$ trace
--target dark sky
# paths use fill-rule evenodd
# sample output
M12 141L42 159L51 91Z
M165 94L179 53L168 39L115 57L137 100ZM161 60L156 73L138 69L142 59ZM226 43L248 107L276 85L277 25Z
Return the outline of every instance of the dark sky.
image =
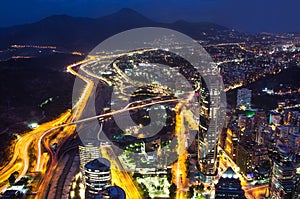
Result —
M300 32L300 0L1 0L0 7L0 26L9 26L13 25L33 22L54 14L66 14L74 16L97 17L103 16L115 12L124 7L133 9L156 21L167 22L171 22L180 19L184 19L188 21L208 21L246 32L291 32L296 31Z

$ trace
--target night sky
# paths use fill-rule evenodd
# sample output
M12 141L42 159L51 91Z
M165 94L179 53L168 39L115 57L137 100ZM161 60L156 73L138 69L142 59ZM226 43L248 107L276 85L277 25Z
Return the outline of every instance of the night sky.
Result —
M45 17L56 14L67 14L72 16L99 17L115 12L122 8L131 8L156 21L165 22L173 22L177 20L182 19L192 22L208 21L244 32L300 32L300 0L1 0L0 7L0 27L33 22L37 21Z

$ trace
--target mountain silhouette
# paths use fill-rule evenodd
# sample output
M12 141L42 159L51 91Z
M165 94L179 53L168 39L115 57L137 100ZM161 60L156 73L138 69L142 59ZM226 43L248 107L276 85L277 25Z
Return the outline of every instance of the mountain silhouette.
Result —
M0 49L4 49L14 44L41 45L54 45L64 49L88 52L102 41L111 36L118 33L129 29L143 27L163 27L176 30L188 35L195 39L202 39L217 33L229 31L227 28L211 23L204 22L200 23L190 23L183 20L180 20L173 23L164 23L156 22L131 9L125 8L115 13L103 17L97 18L74 17L66 15L56 15L48 17L34 23L21 25L5 28L0 28Z

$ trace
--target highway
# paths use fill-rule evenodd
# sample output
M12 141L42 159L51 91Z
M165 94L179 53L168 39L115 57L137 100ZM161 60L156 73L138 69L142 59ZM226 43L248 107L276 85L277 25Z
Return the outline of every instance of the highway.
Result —
M74 133L75 129L74 125L93 120L108 117L128 111L143 108L157 104L172 103L180 101L179 99L160 100L149 102L144 102L142 101L129 103L121 109L100 115L93 116L88 118L79 119L83 112L93 90L94 82L87 77L93 75L90 73L86 73L86 77L76 72L73 68L80 65L84 65L94 63L96 59L107 58L114 56L120 56L128 53L123 53L123 54L98 57L94 56L89 56L86 60L78 62L67 67L67 71L83 80L86 84L79 98L72 111L67 111L56 119L52 121L42 124L35 129L27 133L20 135L14 147L12 146L14 152L12 158L4 168L0 172L0 192L3 192L7 188L8 184L7 180L11 174L18 170L19 174L18 179L26 175L30 171L36 171L41 173L41 180L38 188L33 188L39 190L35 198L45 198L49 183L51 183L52 173L56 170L57 160L56 153L52 152L51 145L52 142L51 137L56 137L55 141L59 144L57 151L59 151L64 142ZM104 156L111 160L115 168L112 172L115 177L115 183L124 188L130 194L129 198L142 198L138 190L135 186L130 175L126 173L118 159L112 150L105 149L103 152ZM183 194L184 192L186 181L181 177L185 175L180 174L183 185L179 188ZM30 159L30 156L35 157L37 161ZM141 50L136 52L150 51L149 50ZM182 154L182 150L179 148L179 154ZM177 172L182 172L180 167ZM61 133L65 136L60 136ZM111 83L107 81L106 83Z
M91 57L91 59L79 62L71 65L66 68L72 74L77 76L86 82L86 86L77 103L74 110L73 119L65 124L57 126L46 131L42 135L39 139L38 144L38 154L37 158L36 171L41 171L44 166L42 163L42 157L43 146L50 155L50 159L51 163L47 170L46 174L42 179L40 184L38 193L37 198L45 198L47 193L48 185L51 181L52 175L51 175L55 169L57 164L57 158L55 153L51 149L48 142L44 141L49 137L50 137L55 130L65 127L72 127L73 125L93 120L100 118L108 117L127 111L141 108L157 104L175 102L179 99L163 100L157 101L155 102L145 103L142 101L133 102L128 104L123 108L119 110L104 114L78 120L79 119L90 96L93 89L94 83L89 79L81 75L72 69L74 67L86 63L94 61L95 57ZM141 198L139 192L133 183L131 177L123 170L119 170L121 166L120 164L116 165L117 157L111 161L114 166L115 164L118 169L114 169L112 172L122 188L124 185L126 189L131 192L132 198ZM63 141L62 139L60 146L62 146L65 140L67 140L68 136L72 135L74 131L63 131L67 135ZM145 104L129 107L137 103L143 103ZM56 150L59 151L59 148Z
M101 156L107 159L111 162L111 165L112 183L121 187L125 191L127 199L142 199L142 197L140 193L134 183L132 178L126 171L123 167L121 163L111 147L109 146L102 146L101 151Z
M56 125L58 125L65 120L70 113L67 110L67 112L63 114L58 118L50 122L49 122L42 124L37 128L33 130L22 135L18 136L18 139L14 147L12 147L14 152L13 153L13 157L5 167L1 169L0 174L0 192L2 192L6 189L8 185L8 181L7 181L10 175L16 171L19 173L18 179L25 176L31 166L33 166L36 164L34 162L30 162L30 157L29 151L32 150L36 150L37 142L37 138L41 136L42 136L43 132L51 128Z
M15 145L16 146L12 146L13 156L9 162L1 169L0 174L0 192L5 191L8 186L8 179L11 174L17 171L19 174L17 180L23 177L27 174L29 170L34 171L33 169L35 166L35 171L39 171L42 175L47 170L47 175L41 179L43 179L41 185L45 184L44 182L50 177L55 164L55 156L52 151L50 147L50 142L46 142L45 140L57 132L56 130L60 129L61 127L68 126L63 133L67 136L59 141L65 141L69 135L73 134L75 129L74 126L70 126L70 121L73 121L79 118L84 108L82 105L88 99L94 83L90 80L80 75L75 71L70 68L75 67L91 60L84 60L72 65L68 66L68 70L74 75L78 75L88 83L82 94L81 98L78 100L81 106L77 105L79 108L76 109L74 114L71 114L70 109L56 119L52 121L39 125L36 129L18 136L18 139ZM43 154L43 146L49 152L51 164L48 170L46 168L48 163L47 161L41 161L47 159ZM30 160L30 155L35 156L37 161ZM37 151L37 154L29 154L30 151ZM66 123L68 125L60 125ZM43 193L40 190L39 193Z
M37 198L46 198L47 196L49 185L52 179L52 174L55 169L57 165L57 156L58 152L70 136L74 134L76 127L72 125L74 121L78 120L83 112L86 105L92 92L94 85L93 81L81 75L73 69L75 67L91 61L93 57L67 66L67 71L83 80L86 84L86 85L77 102L73 108L73 112L72 117L65 125L60 125L54 128L52 128L44 132L42 136L39 138L38 147L38 153L37 158L36 171L41 171L44 166L45 165L41 164L42 152L43 151L42 146L44 146L46 150L50 155L50 161L51 163L47 169L46 174L42 177L38 191ZM50 146L49 142L46 142L52 135L54 131L62 128L65 128L59 133L64 135L60 141L59 139L59 144L58 148L55 154Z
M183 199L187 197L188 184L187 171L186 163L188 152L187 154L186 143L186 136L185 131L186 131L184 123L183 110L182 112L183 107L183 103L178 103L175 108L176 115L175 132L175 133L178 138L177 150L178 158L177 162L172 166L173 182L174 183L175 183L177 187L176 198L179 199Z
M182 99L160 100L154 101L143 104L138 105L139 101L133 103L137 103L137 105L130 103L121 109L113 112L88 118L76 122L82 122L103 117L113 116L112 115L139 108L142 108L153 105L174 102L183 102L176 105L176 134L178 137L178 144L177 148L178 158L178 162L174 164L172 169L173 173L173 181L177 186L177 198L183 199L187 197L188 185L187 175L186 171L187 171L186 165L187 153L185 143L186 145L186 138L184 124L184 119L183 121L181 110L185 103L193 98L194 92L190 93L186 99ZM123 182L120 178L120 176L124 175L123 172L120 173L121 162L120 164L114 165L119 169L112 169L112 177L116 180L116 184L124 188L125 192L134 193L127 197L130 198L141 198L134 195L139 193L134 184L130 185L122 183ZM116 63L113 63L113 67L122 79L129 84L135 84L131 80L127 78L125 74L117 67ZM113 162L113 165L119 162L117 157L111 154L109 155L104 149L103 153L103 157L105 157ZM126 175L122 178L127 182L132 182L131 177ZM90 73L88 74L97 78L99 77L95 75ZM89 71L85 69L83 67L84 71ZM123 87L121 84L121 91ZM119 93L124 93L123 91ZM121 171L125 171L123 169Z

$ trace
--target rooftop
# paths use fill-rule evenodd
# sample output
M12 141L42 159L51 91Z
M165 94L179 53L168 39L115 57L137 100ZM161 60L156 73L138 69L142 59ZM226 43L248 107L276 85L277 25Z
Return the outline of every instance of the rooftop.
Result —
M99 159L95 159L89 162L85 165L85 168L93 170L106 170L110 169L110 161L104 158L97 158Z

